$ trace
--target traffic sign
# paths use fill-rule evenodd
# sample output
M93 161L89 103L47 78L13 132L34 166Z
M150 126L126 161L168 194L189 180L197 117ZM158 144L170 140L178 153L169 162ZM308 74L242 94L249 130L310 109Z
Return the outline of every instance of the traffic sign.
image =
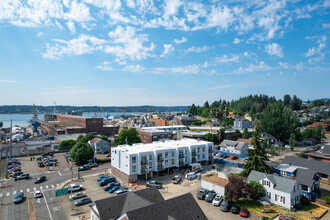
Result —
M66 195L68 194L68 188L64 188L62 189L56 190L56 194L55 192L56 197Z

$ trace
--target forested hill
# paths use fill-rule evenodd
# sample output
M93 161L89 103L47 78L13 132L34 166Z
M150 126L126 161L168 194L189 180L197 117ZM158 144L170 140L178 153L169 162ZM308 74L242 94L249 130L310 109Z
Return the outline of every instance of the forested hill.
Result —
M125 108L127 112L147 112L149 108L149 112L171 112L186 111L188 108L188 106L149 106L146 105L142 106L136 106L120 107L86 106L56 106L56 113L62 113L74 111L89 112L125 112ZM0 108L0 114L26 114L33 113L33 105L2 105ZM52 113L54 110L54 106L36 106L37 112L40 113Z

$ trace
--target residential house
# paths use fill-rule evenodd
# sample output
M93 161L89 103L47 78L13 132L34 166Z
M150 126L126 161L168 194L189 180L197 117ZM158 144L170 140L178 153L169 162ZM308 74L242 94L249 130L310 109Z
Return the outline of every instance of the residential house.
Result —
M220 145L220 151L221 151L229 153L236 154L246 155L248 154L249 144L245 143L246 142L241 142L229 140L223 140Z
M315 198L315 192L314 194L315 189L321 188L320 187L320 178L316 171L315 171L297 166L293 165L285 164L279 164L275 169L276 174L285 177L295 180L301 185L302 194L308 198L310 199Z
M251 121L247 120L249 119L241 118L237 118L239 119L235 119L233 129L245 130L243 129L247 128L250 128L252 124Z
M93 149L95 153L99 153L110 152L110 144L109 142L99 138L93 138L93 139L88 141L88 142Z
M213 142L202 141L191 139L183 139L175 141L173 140L155 142L148 144L133 144L132 146L124 145L119 145L121 146L111 148L111 169L114 174L124 181L128 182L132 181L136 181L141 178L144 178L148 174L151 176L160 174L158 173L168 173L170 169L182 167L186 167L189 164L194 163L209 164L213 163L213 154L214 146Z
M229 180L224 178L222 178L216 175L206 175L201 177L201 187L210 191L215 191L216 193L224 196L226 194L227 190L227 186L229 182Z
M295 180L279 176L276 174L268 174L256 171L251 171L247 179L248 182L255 181L259 183L263 186L264 190L264 195L263 199L269 202L280 206L290 210L297 204L300 203L301 192L301 188L298 182Z
M180 219L184 220L197 219L206 220L207 218L193 197L191 193L185 194L171 199L165 200L164 199L156 187L153 187L132 192L113 197L109 197L104 199L95 201L90 207L91 213L91 220L133 220L150 219L169 220Z

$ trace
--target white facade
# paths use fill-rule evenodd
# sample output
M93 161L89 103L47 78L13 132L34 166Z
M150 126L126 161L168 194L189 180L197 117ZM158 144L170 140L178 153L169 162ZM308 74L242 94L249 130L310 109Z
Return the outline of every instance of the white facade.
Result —
M220 151L237 154L241 154L246 155L248 154L249 146L249 145L243 142L240 142L228 140L223 140L221 144L220 145Z
M148 127L143 127L139 129L142 130L150 130L154 129L166 131L168 132L183 131L187 130L187 127L183 125L174 125L170 126L164 126Z
M206 189L210 191L214 191L218 194L222 195L223 197L226 193L226 188L224 187L211 182L207 181L203 179L201 181L201 188L202 188Z
M95 153L99 153L110 152L110 149L109 142L98 138L95 138L89 141L88 142L93 149Z
M184 139L177 141L172 140L161 142L155 142L148 144L135 144L131 146L123 145L111 148L111 165L128 175L139 175L147 173L145 172L157 171L161 171L171 167L180 167L192 163L207 161L212 162L214 145L212 142L193 140L195 139Z

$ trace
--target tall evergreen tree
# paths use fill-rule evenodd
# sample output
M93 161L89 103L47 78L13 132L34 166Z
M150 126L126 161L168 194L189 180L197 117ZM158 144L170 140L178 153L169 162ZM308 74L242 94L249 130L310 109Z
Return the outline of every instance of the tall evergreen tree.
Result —
M209 108L209 102L207 100L204 104L204 108Z
M269 173L271 168L267 165L266 161L268 161L268 158L265 151L261 146L260 135L260 125L258 124L257 123L255 132L253 132L252 141L253 149L250 149L248 155L249 156L246 162L243 167L243 170L242 175L246 176L247 177L250 173L252 170Z
M285 95L284 95L283 99L283 103L285 106L289 106L289 105L291 102L291 96L287 94Z
M242 136L243 139L248 139L249 137L249 133L247 128L245 128Z
M290 136L289 143L290 148L294 155L294 150L296 142L295 135L293 132Z

